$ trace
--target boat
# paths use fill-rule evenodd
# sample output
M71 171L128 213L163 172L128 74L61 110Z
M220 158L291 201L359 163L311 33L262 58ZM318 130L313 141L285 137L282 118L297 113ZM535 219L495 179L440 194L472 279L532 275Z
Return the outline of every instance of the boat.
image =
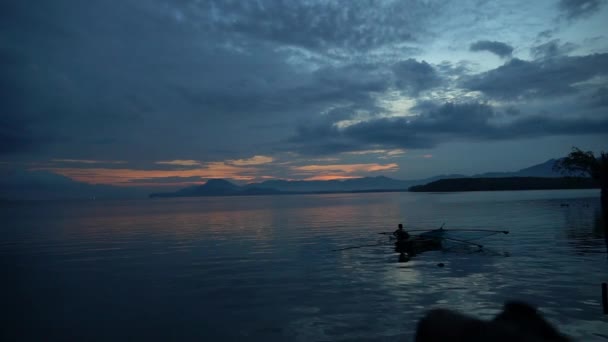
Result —
M445 230L441 228L422 233L417 235L412 235L408 240L397 240L392 235L390 239L395 239L394 246L395 244L395 251L401 253L406 253L409 257L426 251L441 250L443 247L443 238L445 234Z
M443 224L440 228L434 229L414 229L405 230L408 234L408 238L399 240L395 237L393 232L379 232L378 234L389 235L389 244L394 246L396 252L400 253L400 261L407 261L411 257L427 251L454 251L458 250L470 252L471 251L481 251L490 252L487 254L504 255L500 253L493 252L475 241L487 237L498 234L508 234L508 231L501 230L479 229L446 229ZM376 243L351 246L334 249L332 251L342 251L367 247L387 245L386 240Z
M395 251L401 254L405 254L410 257L428 251L433 251L453 249L458 248L468 250L484 250L484 246L474 241L490 236L498 234L508 234L508 231L499 230L477 229L445 229L442 224L441 228L428 230L408 230L407 233L412 233L408 239L397 241L395 237L391 234L389 239L394 240ZM422 232L415 235L414 232Z

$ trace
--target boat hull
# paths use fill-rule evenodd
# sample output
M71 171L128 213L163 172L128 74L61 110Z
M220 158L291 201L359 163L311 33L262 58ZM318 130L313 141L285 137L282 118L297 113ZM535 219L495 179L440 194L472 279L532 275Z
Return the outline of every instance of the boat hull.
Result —
M415 255L426 251L439 250L443 247L442 246L441 239L437 238L416 237L403 241L399 241L395 242L395 248L396 252L402 253L406 253L409 255Z

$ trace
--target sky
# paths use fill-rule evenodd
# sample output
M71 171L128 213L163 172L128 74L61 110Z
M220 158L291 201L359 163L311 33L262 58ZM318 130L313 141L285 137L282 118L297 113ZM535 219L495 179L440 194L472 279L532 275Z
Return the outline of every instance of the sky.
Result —
M596 0L519 1L271 0L87 0L10 0L0 2L0 172L47 172L90 184L179 187L221 177L243 183L272 179L309 180L340 179L382 175L398 179L417 179L442 174L472 174L493 171L513 171L568 154L573 146L596 152L608 150L608 1Z

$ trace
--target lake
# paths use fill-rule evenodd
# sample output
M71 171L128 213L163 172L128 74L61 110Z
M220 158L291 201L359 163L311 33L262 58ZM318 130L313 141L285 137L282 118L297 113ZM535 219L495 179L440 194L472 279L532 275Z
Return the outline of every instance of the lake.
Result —
M599 205L599 190L546 191L450 193L384 193L157 199L116 201L21 202L0 204L0 262L4 270L3 333L9 339L114 341L119 340L382 341L412 340L417 321L430 309L440 307L458 310L482 318L492 318L507 299L520 299L536 305L562 331L582 340L607 340L596 334L608 335L608 315L602 315L600 283L608 281L607 248ZM454 250L426 252L403 264L380 232L393 231L399 222L411 229L436 227L508 230L508 235L499 234L480 240L490 252ZM337 249L373 244L379 245L333 251Z

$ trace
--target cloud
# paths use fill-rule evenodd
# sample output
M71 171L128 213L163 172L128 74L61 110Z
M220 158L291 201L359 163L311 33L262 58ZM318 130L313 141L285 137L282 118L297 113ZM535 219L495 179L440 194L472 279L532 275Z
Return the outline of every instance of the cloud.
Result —
M256 155L256 156L246 159L233 160L229 160L228 163L234 165L238 166L259 165L271 163L275 160L271 157L267 156Z
M479 91L493 98L502 99L532 98L558 96L576 93L578 89L578 84L596 77L602 77L608 75L608 54L593 54L593 55L570 57L562 57L545 60L526 61L518 59L514 59L495 69L469 77L463 81L462 86L471 90Z
M565 43L561 44L559 39L554 39L550 41L533 47L530 50L535 59L540 59L557 57L561 56L566 55L576 49L578 45L571 43Z
M434 68L425 61L419 62L411 58L406 60L398 62L392 68L396 78L395 82L397 88L404 90L411 95L416 95L420 92L440 85L442 80Z
M418 1L405 2L393 0L378 2L371 6L367 3L347 0L294 2L288 1L261 0L254 2L246 2L213 0L204 2L190 3L176 6L186 15L187 20L210 31L226 33L239 37L270 42L281 45L298 47L323 52L341 51L358 52L399 43L415 41L425 34L426 22L441 6L440 2Z
M299 176L304 180L333 180L357 178L368 175L369 173L384 172L394 172L398 171L399 167L396 163L383 164L375 163L362 163L358 164L317 164L297 166L291 166L292 174Z
M592 107L608 107L608 87L601 87L595 91L591 96L590 99L590 103Z
M448 103L441 105L426 105L423 113L413 116L369 119L340 129L333 126L311 127L299 131L300 136L292 140L293 147L305 153L325 153L329 154L347 151L355 151L381 147L388 149L393 148L413 149L420 148L432 148L442 144L458 141L490 141L535 138L546 136L564 135L603 134L608 133L608 116L604 115L594 119L581 117L553 117L546 115L513 115L508 108L497 110L492 106L484 103Z
M505 43L496 41L481 40L474 43L470 45L470 51L487 51L493 53L502 58L510 57L513 51L513 47Z
M51 162L57 163L61 163L82 164L123 164L128 163L125 161L116 161L108 160L110 161L98 160L76 159L51 159Z
M165 165L184 166L197 166L201 165L201 163L195 160L173 160L169 161L158 161L154 163L156 164Z
M207 179L212 178L227 178L239 180L252 180L261 174L261 170L251 167L239 167L221 162L205 163L202 167L193 169L165 170L120 168L82 168L48 167L32 168L32 170L41 170L48 171L65 176L77 181L92 184L108 184L122 186L133 184L137 184L144 185L138 181L144 179L146 184L155 183L152 179L163 179L176 177L181 178L190 178L195 177Z
M568 19L576 19L588 16L596 13L605 2L606 1L600 0L560 0L559 4L559 8L564 14Z
M3 105L3 128L0 132L1 153L15 152L33 158L47 158L57 155L68 155L73 159L137 160L142 163L205 158L199 161L237 159L255 149L260 154L272 153L277 143L289 136L294 123L340 108L348 108L347 117L376 106L378 96L399 86L404 93L416 93L437 85L439 80L431 64L412 60L401 54L403 41L426 40L424 25L437 5L424 1L409 2L389 1L373 6L344 1L279 2L265 1L248 4L218 1L180 3L123 1L120 7L97 1L86 6L63 0L38 4L24 0L10 7L10 18L0 32L5 44L0 52L9 63L0 64L0 85L9 99ZM359 57L335 58L336 50L351 51L345 55ZM376 49L373 57L368 58L367 49ZM114 17L112 25L100 18ZM385 53L399 55L386 60ZM34 21L41 25L24 25Z
M123 1L120 7L96 1L84 7L67 0L29 6L27 0L11 6L7 21L0 31L0 36L5 44L0 52L10 63L0 63L0 89L4 95L0 131L1 153L16 152L33 156L71 155L75 159L89 159L91 155L106 159L138 159L157 160L188 159L200 152L200 146L213 146L203 151L209 159L237 156L251 147L251 138L264 144L279 131L275 128L249 130L248 126L267 120L278 122L288 108L302 107L300 114L293 110L294 116L317 110L335 97L348 96L346 92L329 94L325 100L307 102L295 95L305 88L314 90L318 80L301 71L286 59L291 56L273 46L258 44L255 49L242 51L229 46L231 38L207 33L193 26L186 26L165 15L160 2L149 6L137 1ZM224 140L227 128L240 139ZM113 25L107 25L101 17L113 16ZM234 127L235 117L243 124Z
M35 146L35 138L31 137L26 130L22 122L16 118L10 117L0 117L0 155L8 155L26 152Z
M531 115L551 119L553 100L570 94L600 113L603 93L595 90L605 84L606 66L604 55L566 57L568 46L557 41L536 46L534 61L513 60L496 69L475 74L492 66L484 55L469 53L469 45L507 57L513 46L529 46L539 32L550 29L555 38L563 36L552 21L556 5L466 1L462 2L385 0L372 3L346 0L277 1L205 1L123 0L119 5L103 1L76 2L72 0L37 1L26 0L0 3L2 22L0 29L0 93L4 94L0 112L0 153L5 160L74 169L85 165L48 165L48 161L59 156L81 161L130 161L120 167L128 178L119 178L119 172L71 173L92 182L96 174L100 180L127 184L133 179L163 177L267 177L274 174L290 177L272 157L281 155L280 162L294 162L295 157L280 154L293 150L317 159L329 153L431 147L450 141L491 138L468 130L466 123L483 130L498 128L495 116L487 122L473 115L489 116L476 106L440 109L445 101L473 102L486 100L493 105L489 111L499 116L507 112L506 106L514 103L521 113L505 120L511 123ZM580 45L576 52L602 51L605 41L585 41L588 32L574 26L567 39ZM336 156L358 163L399 156L385 153ZM568 117L593 118L572 105ZM441 111L461 113L454 120L438 116ZM91 164L92 169L116 169L116 165ZM561 110L552 120L563 120ZM137 174L147 168L155 174ZM540 16L529 19L530 9ZM481 41L488 36L496 41Z
M365 150L357 151L345 152L345 154L354 155L370 155L368 154L380 155L380 158L384 158L395 157L400 156L406 153L407 151L403 149L391 149L387 150L383 149L375 149L373 150Z
M310 82L304 84L289 95L294 96L300 100L300 105L305 105L307 102L332 104L339 103L349 104L366 105L372 102L372 97L374 93L381 93L389 89L393 83L393 78L389 70L385 66L376 64L364 63L354 63L352 64L330 65L320 68L313 73Z
M345 173L366 172L389 171L398 169L398 165L394 163L386 164L368 163L370 164L340 164L318 165L314 165L296 166L292 167L293 170L298 171L321 172L340 172Z

